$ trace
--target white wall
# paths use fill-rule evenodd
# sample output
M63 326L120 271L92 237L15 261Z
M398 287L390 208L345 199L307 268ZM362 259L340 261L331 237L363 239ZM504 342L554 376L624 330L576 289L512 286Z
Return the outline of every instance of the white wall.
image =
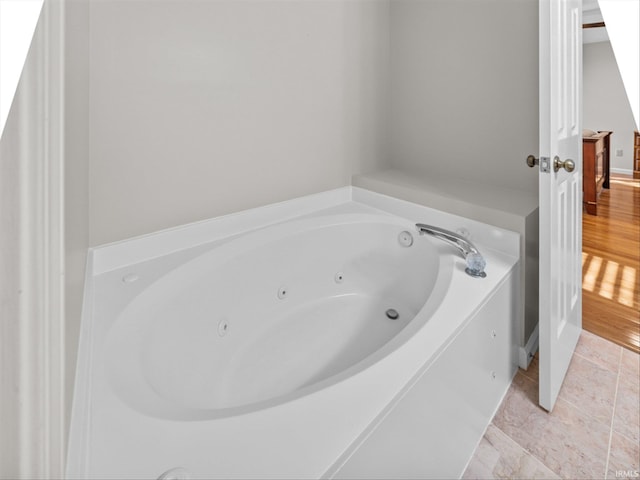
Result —
M538 192L538 174L524 165L527 154L538 154L538 2L534 0L392 0L390 15L391 160L393 167L420 177L446 191L472 183L465 191L474 191L474 197L467 208L458 208L454 213L483 221L488 219L478 217L477 206L490 206L500 196L504 207L532 203L534 209ZM523 235L522 248L526 259L521 268L522 275L523 321L519 334L524 346L538 322L537 261L537 211L523 218L519 232ZM494 224L505 228L505 215ZM468 198L469 193L456 197Z
M633 114L624 87L610 42L602 42L583 45L583 85L584 90L583 103L584 107L583 120L584 128L595 130L609 130L613 131L611 138L610 165L612 169L631 174L633 170L633 133L635 126ZM623 149L623 156L619 157L615 154L618 149Z
M525 156L538 151L538 3L534 0L495 0L479 1L457 0L393 0L391 7L391 35L392 161L395 167L418 172L431 176L442 176L481 182L485 184L513 188L516 196L518 189L537 193L537 175L530 175L524 164Z
M352 173L377 168L384 164L384 116L388 55L388 0L338 1L313 0L305 1L162 1L132 0L91 2L90 13L90 244L96 245L349 184Z
M89 2L85 0L67 0L63 3L65 15L65 139L65 295L66 347L65 351L66 371L66 404L67 412L71 413L71 407L81 315L85 268L89 238L89 67ZM69 417L65 421L65 429L69 428Z
M609 38L617 63L621 78L632 112L636 129L640 129L640 1L599 0L599 5L605 22Z
M90 141L90 245L97 245L181 224L349 184L351 175L391 166L432 175L443 175L537 192L537 179L523 167L526 155L537 151L538 94L537 67L537 4L534 0L470 2L466 0L258 1L104 1L91 3Z

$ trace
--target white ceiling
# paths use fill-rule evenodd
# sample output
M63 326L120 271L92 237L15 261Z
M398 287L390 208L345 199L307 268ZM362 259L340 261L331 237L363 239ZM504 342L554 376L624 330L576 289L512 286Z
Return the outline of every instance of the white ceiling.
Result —
M583 24L602 22L603 18L599 7L598 0L583 0ZM602 42L609 40L605 27L600 27L598 28L591 28L583 29L583 44Z

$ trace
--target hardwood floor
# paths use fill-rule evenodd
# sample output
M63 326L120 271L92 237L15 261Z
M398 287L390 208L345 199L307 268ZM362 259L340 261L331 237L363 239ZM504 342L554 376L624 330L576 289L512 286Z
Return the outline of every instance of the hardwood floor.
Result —
M583 328L597 335L636 352L640 352L640 181L629 176L611 175L610 190L603 190L598 202L598 216L583 213Z

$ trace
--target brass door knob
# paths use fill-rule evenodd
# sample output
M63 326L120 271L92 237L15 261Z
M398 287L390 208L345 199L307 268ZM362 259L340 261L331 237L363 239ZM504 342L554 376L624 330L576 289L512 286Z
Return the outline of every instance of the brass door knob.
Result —
M557 172L561 169L559 168L564 168L567 172L572 173L575 169L575 163L572 159L568 159L564 161L560 161L560 157L556 156L554 158L554 171Z
M535 166L539 163L539 160L533 155L528 155L526 159L526 163L529 167L533 168Z

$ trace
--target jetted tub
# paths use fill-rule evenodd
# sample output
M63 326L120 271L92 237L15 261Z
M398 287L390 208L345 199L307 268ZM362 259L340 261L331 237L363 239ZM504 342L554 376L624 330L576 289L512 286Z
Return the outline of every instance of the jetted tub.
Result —
M515 319L518 235L356 188L345 188L96 249L90 253L67 473L72 478L255 478L387 477L460 475L515 372ZM427 222L464 233L471 237L487 259L487 278L472 278L464 273L464 260L445 242L417 234L416 222ZM467 398L459 391L462 384L471 389ZM478 366L486 374L478 380ZM423 432L411 431L421 423Z

